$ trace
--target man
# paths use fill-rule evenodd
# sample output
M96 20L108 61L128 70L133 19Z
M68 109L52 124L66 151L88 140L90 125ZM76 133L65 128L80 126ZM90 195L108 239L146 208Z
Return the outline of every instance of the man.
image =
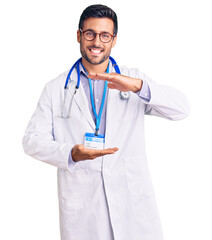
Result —
M23 139L23 145L26 153L37 159L50 164L58 168L58 184L60 215L61 240L159 240L163 239L153 190L147 164L144 145L144 114L150 114L173 120L183 119L189 112L189 106L184 95L173 88L156 84L144 74L134 69L121 68L121 74L115 73L113 65L109 59L111 50L116 44L118 26L115 12L106 6L100 5L92 5L85 9L81 16L77 33L77 39L80 44L82 59L79 63L79 69L74 68L69 80L69 88L75 88L78 76L77 71L80 75L80 86L74 97L68 118L62 117L61 110L68 101L65 99L64 86L68 73L67 71L46 85L40 99L36 110L30 121ZM86 133L91 137L85 138Z

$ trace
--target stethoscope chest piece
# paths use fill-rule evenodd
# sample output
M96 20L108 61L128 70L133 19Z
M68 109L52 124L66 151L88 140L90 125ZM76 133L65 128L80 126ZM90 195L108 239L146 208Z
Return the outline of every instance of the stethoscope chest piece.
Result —
M128 92L124 92L120 91L119 95L120 93L120 98L121 100L125 100L129 99L130 93Z

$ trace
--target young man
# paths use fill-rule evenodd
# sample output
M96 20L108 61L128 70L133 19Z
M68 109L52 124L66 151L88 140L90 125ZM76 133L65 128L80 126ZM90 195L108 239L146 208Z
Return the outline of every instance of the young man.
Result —
M162 86L153 82L144 74L135 69L121 68L120 74L116 73L117 67L109 57L111 50L116 44L118 26L115 12L106 6L100 5L92 5L85 9L81 16L77 33L77 39L80 44L82 58L74 67L69 76L69 72L64 73L46 85L40 99L36 110L30 121L23 139L23 145L26 153L37 159L50 164L58 168L58 188L59 196L61 240L159 240L163 239L153 190L147 164L144 143L144 114L150 114L173 120L179 120L185 118L189 112L189 105L184 95L179 91L167 86ZM79 90L74 94L77 81L80 80ZM64 115L63 110L68 106L68 114ZM65 90L63 89L67 78L68 84Z

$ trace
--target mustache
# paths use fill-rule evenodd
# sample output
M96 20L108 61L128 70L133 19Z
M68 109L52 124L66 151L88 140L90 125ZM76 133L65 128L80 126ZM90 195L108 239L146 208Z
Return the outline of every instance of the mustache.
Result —
M92 45L87 48L93 48L101 50L105 50L104 49L98 46Z

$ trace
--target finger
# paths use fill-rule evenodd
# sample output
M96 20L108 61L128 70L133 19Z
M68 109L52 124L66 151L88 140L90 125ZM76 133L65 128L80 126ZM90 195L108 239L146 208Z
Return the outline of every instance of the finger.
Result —
M113 89L117 89L117 88L114 84L110 83L109 82L107 86L109 87L107 88Z
M117 150L118 152L118 148L116 146L115 148L111 148L100 150L93 150L93 155L92 153L93 157L94 157L97 158L95 157L105 156L103 155L114 154Z
M112 82L116 80L114 75L110 73L91 73L87 76L90 78L96 80L101 80L108 81Z
M108 75L110 74L106 74L102 73L103 74L97 73L90 73L88 76L89 78L97 80L108 80L109 76Z
M116 152L117 150L118 152L118 148L116 147L112 148L111 148L100 150L104 153L102 154L110 154L111 152L111 154Z

